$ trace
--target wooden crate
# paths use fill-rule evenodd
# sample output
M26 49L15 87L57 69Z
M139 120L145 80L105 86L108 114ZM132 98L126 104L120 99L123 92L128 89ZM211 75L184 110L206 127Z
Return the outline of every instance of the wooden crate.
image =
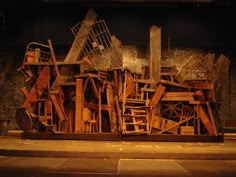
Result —
M194 135L194 127L192 126L181 126L180 129L180 134L183 135Z

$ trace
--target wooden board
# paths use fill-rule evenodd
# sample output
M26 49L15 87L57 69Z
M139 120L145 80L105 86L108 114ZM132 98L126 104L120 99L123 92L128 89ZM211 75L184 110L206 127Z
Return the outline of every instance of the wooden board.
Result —
M149 103L149 106L156 106L160 100L164 92L166 87L165 87L161 85L159 85L156 90L155 94L154 95Z
M134 92L135 84L134 80L130 72L126 72L126 78L125 85L124 83L125 88L124 92L122 94L119 99L120 101L124 101L123 98L124 96L124 100L125 99Z
M93 9L89 9L83 21L81 26L80 27L69 51L64 61L67 62L75 62L78 58L83 48L86 41L87 41L88 35L92 29L92 25L95 23L97 15Z
M211 123L206 113L201 105L199 107L200 115L200 119L204 125L207 130L210 136L211 135L215 135L212 124Z
M213 130L215 137L217 135L217 131L215 122L211 107L209 102L206 102L208 112L210 116L210 119L212 124Z
M49 81L50 75L50 68L48 66L44 66L42 70L40 72L35 83L31 89L22 107L29 109L33 108L36 104L38 100L39 99L40 99L44 91L47 87Z
M83 113L84 104L83 91L83 80L81 79L76 79L76 93L75 110L75 131L76 133L80 133L82 131L83 121L82 123L83 117L82 118Z
M194 135L194 127L192 126L180 126L180 134L183 135Z
M193 98L194 93L190 92L165 92L163 95L162 99L160 100L165 101L194 101L194 96Z
M113 133L117 132L117 120L114 106L115 106L114 98L113 97L113 93L112 86L109 84L107 87L106 91L107 93L107 102L110 108L108 112L109 114L110 123L111 133Z
M161 78L161 27L160 27L153 25L150 29L150 66L150 80L157 82L159 82Z
M60 99L58 94L50 94L50 97L51 99L57 114L60 120L61 121L62 121L68 118L65 117L67 117L65 113L63 104L61 99Z
M155 116L154 115L153 120L151 124L151 127L154 128L161 130L161 131L167 129L166 131L174 134L177 134L179 125L178 126L178 122L173 121L159 116ZM169 129L168 129L169 127L173 127Z

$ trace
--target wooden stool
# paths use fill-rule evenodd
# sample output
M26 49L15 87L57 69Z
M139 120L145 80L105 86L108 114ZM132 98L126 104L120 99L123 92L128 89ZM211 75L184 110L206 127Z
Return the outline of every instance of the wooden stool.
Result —
M96 132L97 129L96 126L97 121L95 120L87 120L83 123L85 123L85 133L91 133Z

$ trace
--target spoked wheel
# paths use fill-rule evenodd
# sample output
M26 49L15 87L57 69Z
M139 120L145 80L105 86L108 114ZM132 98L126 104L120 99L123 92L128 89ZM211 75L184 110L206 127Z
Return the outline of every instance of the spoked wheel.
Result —
M175 101L163 101L161 104L161 113L163 117L170 118L178 118L180 115L183 109L183 102Z

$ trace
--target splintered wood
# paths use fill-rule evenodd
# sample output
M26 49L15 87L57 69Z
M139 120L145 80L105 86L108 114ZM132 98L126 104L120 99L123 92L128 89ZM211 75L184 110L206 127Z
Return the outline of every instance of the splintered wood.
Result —
M84 21L74 26L72 30L75 36L74 41L64 61L58 62L50 39L48 45L36 43L30 43L27 48L23 64L19 70L26 76L26 82L30 82L29 87L22 88L25 97L25 101L20 111L25 108L24 115L32 117L17 117L19 127L23 127L24 120L34 119L36 126L32 127L32 131L48 131L81 134L119 133L133 135L165 134L186 135L203 135L218 136L220 132L219 118L216 104L220 105L223 95L223 89L227 79L230 61L226 56L222 55L217 60L214 54L188 50L168 50L168 54L162 54L161 43L161 28L154 25L150 29L150 51L141 57L136 47L126 47L122 51L122 43L115 36L111 36L104 20L96 21L97 15L91 8L86 15ZM134 62L141 63L145 61L141 71L134 67ZM46 61L42 56L46 47L49 56ZM33 51L37 51L37 55L27 55Z

